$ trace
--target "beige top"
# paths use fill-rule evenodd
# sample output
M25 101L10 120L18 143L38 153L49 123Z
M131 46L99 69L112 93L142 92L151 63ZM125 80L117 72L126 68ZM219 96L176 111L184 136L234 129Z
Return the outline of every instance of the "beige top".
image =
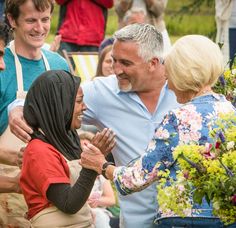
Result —
M54 206L45 209L41 211L30 220L32 228L45 228L60 227L81 228L90 228L94 227L91 212L89 205L86 202L85 205L75 214L68 214L64 213L58 209ZM70 161L68 160L64 157L69 167L70 173L70 177L71 185L72 187L78 178L81 170L81 166L79 164L78 160L74 160Z

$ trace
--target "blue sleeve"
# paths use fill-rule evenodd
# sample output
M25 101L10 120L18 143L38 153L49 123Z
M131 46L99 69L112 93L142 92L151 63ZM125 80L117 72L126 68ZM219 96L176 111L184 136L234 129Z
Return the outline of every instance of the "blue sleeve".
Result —
M177 146L179 141L178 128L178 122L175 113L171 112L167 114L162 122L156 130L153 139L149 144L145 152L141 157L130 163L128 167L116 167L114 174L114 180L116 187L121 194L124 195L130 194L137 191L140 191L148 186L158 179L158 172L168 167L173 161L172 153L173 149Z

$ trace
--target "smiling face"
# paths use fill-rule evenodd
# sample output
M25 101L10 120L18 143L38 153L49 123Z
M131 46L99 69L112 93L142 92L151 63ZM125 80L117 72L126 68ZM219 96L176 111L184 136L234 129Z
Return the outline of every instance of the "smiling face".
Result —
M138 54L138 46L137 44L133 42L128 42L116 41L113 45L112 53L113 63L113 70L117 77L120 90L126 92L130 91L141 92L145 90L146 88L147 82L149 79L149 63L144 61Z
M14 30L15 34L16 50L18 50L18 54L28 57L28 53L36 50L40 51L40 49L43 45L48 34L50 29L51 9L50 7L42 12L38 11L31 0L27 0L24 4L20 6L20 12L19 17L15 20L9 13L8 18L11 26Z
M73 113L73 115L71 123L71 130L78 129L82 126L81 125L83 115L83 111L87 110L86 109L86 106L83 101L83 92L80 86L79 88L76 96L75 103Z

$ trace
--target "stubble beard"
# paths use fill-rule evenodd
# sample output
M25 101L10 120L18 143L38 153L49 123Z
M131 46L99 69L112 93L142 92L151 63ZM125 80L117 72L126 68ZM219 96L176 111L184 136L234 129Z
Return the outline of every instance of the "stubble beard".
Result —
M128 85L124 87L125 86L122 86L119 84L118 83L120 91L125 92L131 92L132 90L132 85L130 82Z

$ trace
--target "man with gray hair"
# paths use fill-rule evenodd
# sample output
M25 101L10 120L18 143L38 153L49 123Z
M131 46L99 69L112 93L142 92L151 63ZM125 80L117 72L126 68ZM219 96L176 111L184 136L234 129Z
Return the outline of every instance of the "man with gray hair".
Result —
M114 42L112 51L113 65L115 75L111 75L107 77L96 77L93 81L86 83L82 86L84 94L84 99L87 109L84 114L83 123L96 125L99 131L106 127L113 129L116 135L117 145L112 152L117 166L126 165L131 161L141 155L154 135L155 129L159 124L165 113L178 105L174 93L168 90L163 62L163 42L161 34L156 30L154 26L146 24L131 24L114 33ZM143 191L127 196L123 196L119 195L119 200L121 211L120 219L121 223L121 227L149 228L153 226L153 221L156 214L157 205L156 198L156 184L154 184ZM17 121L24 125L21 119L22 113ZM17 125L11 125L16 127L13 132L17 130Z
M104 127L112 128L116 135L117 145L112 153L115 160L116 165L124 165L141 155L142 151L146 148L154 133L164 114L177 105L175 95L167 89L163 59L163 44L162 35L156 30L154 26L146 24L131 24L121 29L114 34L114 40L112 52L114 75L102 78L98 78L83 86L84 98L87 108L84 119L85 124L95 124L100 130ZM153 226L153 222L156 212L157 205L156 200L156 183L145 190L128 196L123 196L119 195L119 200L121 211L121 227L149 228Z

